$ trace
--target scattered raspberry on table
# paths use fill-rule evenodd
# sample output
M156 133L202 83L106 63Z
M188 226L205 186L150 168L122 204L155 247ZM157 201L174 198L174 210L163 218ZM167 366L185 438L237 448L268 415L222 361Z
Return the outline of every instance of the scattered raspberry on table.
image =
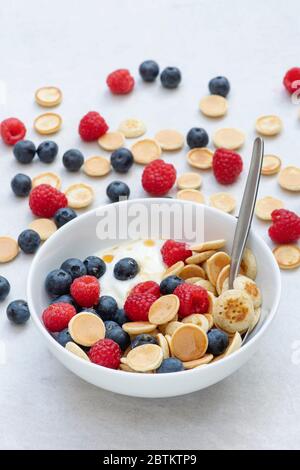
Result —
M54 303L47 307L43 312L42 317L44 324L48 331L53 332L59 332L66 328L67 328L69 322L73 316L77 313L74 307L67 303Z
M33 214L38 217L42 217L49 218L53 217L58 210L67 206L68 205L68 201L65 195L61 192L55 188L50 185L46 184L41 184L36 187L30 192L29 201L29 205Z
M128 69L118 69L109 74L107 78L106 82L110 90L114 94L127 94L133 90L135 82Z
M80 136L84 141L88 142L93 141L98 139L107 132L109 128L106 122L102 116L98 112L94 111L90 111L82 118L80 122L78 131Z
M101 366L113 369L118 369L120 362L121 356L122 354L120 346L114 341L110 339L102 339L95 343L91 348L89 352L89 357L92 362Z
M178 315L182 318L195 313L200 313L198 314L208 313L209 306L209 302L208 295L206 290L200 286L195 285L186 283L183 283L176 287L173 293L179 298L180 304Z
M243 169L243 162L241 156L237 153L226 149L220 148L215 151L213 158L213 169L214 175L219 183L226 185L234 183L238 178Z
M288 92L291 94L300 89L300 68L298 67L294 67L290 69L286 72L286 73L283 80L283 83Z
M75 279L72 283L70 288L70 292L72 296L78 305L89 308L95 305L99 300L100 290L100 286L98 281L96 277L88 275L84 275Z
M161 252L164 263L169 267L178 262L179 261L186 261L184 260L192 255L192 251L188 247L186 243L182 242L178 242L174 240L170 239L165 242L161 248Z
M144 168L142 176L142 185L145 191L152 195L157 196L162 196L166 194L172 188L175 183L176 179L176 170L174 165L166 163L162 160L158 159L150 163Z
M157 296L147 292L145 293L138 293L130 294L127 298L124 305L124 309L127 316L131 321L148 321L148 316L149 310L153 302L157 300Z
M273 242L281 244L289 243L293 243L297 242L300 237L300 217L295 213L291 211L284 209L279 209L273 211L271 215L273 224L269 228L268 233Z
M26 128L22 121L16 118L7 118L1 122L1 129L0 127L1 136L5 144L10 145L15 145L16 143L24 138L26 134Z

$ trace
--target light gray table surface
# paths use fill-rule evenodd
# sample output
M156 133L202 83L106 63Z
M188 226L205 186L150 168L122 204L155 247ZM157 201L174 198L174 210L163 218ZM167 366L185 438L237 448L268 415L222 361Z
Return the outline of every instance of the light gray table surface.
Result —
M262 114L279 114L283 120L284 130L280 136L265 141L266 152L280 155L284 164L299 164L300 142L299 108L290 101L281 84L284 72L292 66L299 65L300 5L296 0L237 1L179 0L88 0L12 1L0 5L1 119L11 116L20 117L28 127L28 137L37 143L44 140L32 130L33 119L42 111L34 102L34 92L40 85L57 84L63 91L65 100L57 110L63 117L63 129L54 137L61 149L57 162L49 167L37 161L26 167L17 163L10 148L0 143L0 233L17 237L32 219L26 201L15 198L10 189L10 180L15 173L23 171L33 176L43 171L55 171L61 175L64 187L73 182L91 182L84 174L69 175L62 167L61 158L64 151L72 147L82 148L86 156L100 153L97 144L82 145L77 133L77 125L82 115L93 108L101 112L114 130L125 117L138 117L146 122L149 137L162 128L176 128L186 133L191 126L204 126L210 134L219 127L230 126L241 128L247 135L246 145L241 151L245 164L244 176L228 190L240 200L251 153L255 119ZM6 320L5 309L10 300L25 297L25 285L31 257L21 254L14 262L0 266L0 273L8 277L13 287L9 298L0 306L0 344L1 348L0 383L0 449L144 449L229 449L295 449L299 447L300 419L300 390L299 271L282 273L282 299L278 314L258 352L243 368L222 382L202 391L183 397L155 400L130 398L112 394L85 383L64 368L47 351L31 321L23 328L14 327ZM198 108L199 99L207 93L208 80L219 73L228 76L232 85L228 115L222 120L209 120L200 115ZM161 66L176 65L182 70L183 79L180 88L174 91L163 90L159 84L144 85L137 75L138 64L146 58L155 58ZM111 70L127 66L137 78L136 88L130 96L114 97L106 90L105 77ZM274 177L264 177L259 196L270 195L282 198L290 209L299 211L299 197L282 191ZM124 179L131 185L132 196L144 196L139 181L142 168L136 166ZM112 173L105 179L92 182L96 192L95 206L106 201L105 190L107 183L117 177ZM209 171L203 175L203 192L208 200L209 194L225 189L217 184ZM179 173L188 170L186 148L181 152L165 157L175 163ZM255 229L267 240L267 225L255 219Z

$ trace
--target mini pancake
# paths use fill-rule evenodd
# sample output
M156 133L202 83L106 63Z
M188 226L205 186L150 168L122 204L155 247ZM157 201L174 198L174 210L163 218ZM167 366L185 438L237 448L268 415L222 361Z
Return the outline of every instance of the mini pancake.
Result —
M212 314L204 314L204 316L205 316L207 320L209 325L208 329L210 330L214 325L213 316Z
M56 106L61 103L62 99L62 93L60 89L56 87L52 86L48 86L46 87L42 87L37 90L35 94L35 99L37 103L41 106L46 107L52 107Z
M288 244L284 245L278 246L272 250L275 257L280 268L286 270L294 269L300 267L300 249L297 245Z
M103 136L98 139L98 143L101 148L107 151L113 151L118 149L124 146L125 142L125 140L124 135L120 132L106 132Z
M182 148L184 144L184 136L179 132L175 130L169 129L165 129L160 131L155 134L155 139L158 143L163 151L171 151L178 150Z
M213 142L216 148L223 148L231 150L236 150L242 147L245 141L245 134L238 129L232 128L223 128L216 131L213 136Z
M163 352L163 359L170 357L170 354L169 347L168 343L163 334L159 333L156 338L158 342L158 344L161 348Z
M94 198L94 192L91 186L87 185L83 183L78 183L69 186L65 191L65 194L68 200L68 206L75 209L85 208L91 204Z
M279 157L274 155L264 155L263 160L261 173L266 176L271 175L278 173L281 167L281 161Z
M217 252L214 250L209 250L201 253L196 253L186 259L185 262L187 264L200 264L208 259L214 254Z
M183 189L179 191L178 191L176 196L178 199L191 201L203 204L205 201L203 194L199 191L194 189Z
M10 237L6 236L1 236L0 239L0 263L6 263L11 261L18 255L19 251L19 247L17 241Z
M254 280L255 280L257 273L257 265L255 256L251 249L247 248L245 248L242 259L241 265L240 267L243 274L248 277Z
M190 324L194 324L200 327L206 332L208 331L209 327L209 323L205 315L201 314L192 314L182 319L182 323L186 324L186 323Z
M39 235L42 241L44 241L48 239L52 234L56 232L57 228L54 222L50 219L44 218L39 218L41 219L36 219L32 221L29 225L29 228L37 232Z
M196 284L199 282L197 281L203 280L201 281L206 280L201 277L197 276L196 277L192 277L185 279L185 282L189 284ZM206 274L204 271L204 275L206 276Z
M215 357L211 354L205 354L202 358L192 361L183 362L184 369L188 369L187 370L195 368L200 366L206 364L210 363L213 359Z
M227 112L228 108L228 104L227 100L223 97L219 95L215 95L213 94L205 97L201 99L200 104L199 103L200 110L205 116L215 118L224 116Z
M170 335L166 334L165 337L165 338L167 342L169 347L170 357L174 357L174 355L172 351L172 337Z
M178 276L181 272L185 265L183 261L180 261L167 268L163 275L163 279L164 279L169 276L174 275Z
M184 362L191 361L198 359L204 356L208 346L208 341L207 336L203 329L193 324L184 324L176 330L173 335L171 339L172 351L175 357L179 359Z
M86 353L75 343L70 341L65 345L65 349L74 354L78 357L89 362L90 362L90 360Z
M34 127L37 132L42 135L50 135L55 133L59 131L61 127L62 123L62 120L61 116L55 113L46 113L37 117L34 122Z
M225 281L229 276L230 268L230 264L226 264L221 270L218 275L216 283L216 289L219 296L222 293L223 285Z
M89 176L95 177L99 177L107 175L111 170L111 166L110 162L107 158L100 156L95 156L89 158L85 160L83 167L83 171Z
M99 316L89 312L80 312L71 318L68 327L71 336L74 341L75 342L80 345L89 347L105 337L105 326L103 322Z
M202 183L202 179L201 175L193 172L187 172L189 173L185 173L178 177L177 182L177 187L180 189L196 189L200 188Z
M243 331L249 327L254 319L254 308L253 303L248 294L243 291L234 289L230 289L221 294L215 301L213 309L213 316L215 325L230 334Z
M214 194L210 196L209 200L211 206L223 211L223 212L230 213L235 209L236 205L236 201L234 197L228 193L224 192L220 192Z
M280 133L282 129L282 122L280 118L278 116L274 115L263 115L265 116L261 116L256 120L256 124L255 126L258 133L265 136L274 136Z
M213 294L216 295L216 291L215 287L211 284L211 282L205 279L199 279L195 284L200 286L202 287Z
M276 198L274 198L270 196L267 196L257 201L255 208L255 213L257 217L263 220L269 221L272 220L271 214L274 210L283 208L284 206L284 202Z
M156 325L160 325L164 324L173 320L175 316L178 312L180 303L178 297L173 294L169 294L171 295L166 295L159 298L154 302L150 307L148 315L149 322Z
M183 269L181 271L179 275L179 277L185 280L191 278L195 277L199 277L205 279L206 277L206 275L204 270L202 267L195 264L188 264L190 265L185 265Z
M128 353L127 360L127 365L132 369L138 372L145 372L155 370L160 366L163 360L163 352L161 347L157 345L151 344L144 344L133 349Z
M161 157L161 149L159 145L155 140L151 139L145 139L138 141L132 145L131 150L135 162L139 164L146 165L157 159Z
M207 148L203 147L204 148L195 148L190 150L187 155L187 159L190 166L200 169L208 169L212 167L212 161L214 152L211 150Z
M230 256L225 252L217 252L211 257L206 261L206 270L207 276L212 285L216 286L217 279L220 272L224 267L225 266L230 264Z
M288 166L281 170L279 174L278 181L280 186L285 189L289 191L293 191L297 192L300 191L300 167L292 166Z
M255 309L261 306L262 301L260 289L259 289L254 281L246 276L238 275L235 279L233 283L233 288L239 290L246 292L251 298Z
M171 338L172 336L176 330L182 326L182 323L178 321L172 321L168 323L165 328L165 335L169 335Z
M142 322L133 322L123 323L122 327L124 331L131 335L137 335L145 333L149 333L153 332L156 328L156 325L149 322L144 322L140 321Z
M61 189L61 180L59 176L54 173L50 172L46 172L40 174L36 176L32 179L32 188L34 188L39 185L42 184L48 184L53 187L57 189Z
M226 243L226 240L222 239L218 240L214 240L201 243L194 245L193 245L189 248L193 251L198 252L204 252L212 250L217 250L224 247Z
M119 132L123 134L126 138L134 138L142 136L146 131L146 127L144 123L141 120L135 119L130 118L130 119L123 120L119 126Z

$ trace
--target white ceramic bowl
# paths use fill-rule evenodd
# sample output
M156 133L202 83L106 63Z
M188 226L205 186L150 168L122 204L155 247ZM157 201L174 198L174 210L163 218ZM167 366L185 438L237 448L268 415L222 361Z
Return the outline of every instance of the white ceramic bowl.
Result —
M118 393L132 396L147 397L168 397L186 394L209 386L228 376L245 363L257 349L263 336L267 331L275 315L279 302L281 286L279 269L270 250L262 239L252 231L249 237L248 245L256 255L258 270L257 282L262 291L263 298L262 319L249 340L242 348L226 358L204 367L187 371L168 374L148 374L130 373L117 370L113 370L83 361L59 345L46 330L41 321L41 314L43 310L49 303L44 287L44 281L48 272L60 266L65 258L76 257L82 259L101 250L118 243L118 241L100 241L96 235L96 228L99 218L93 210L73 220L57 231L41 248L34 259L29 275L27 289L28 302L33 321L44 340L46 345L58 360L70 370L85 380L99 387ZM236 218L204 205L205 240L218 239L223 238L229 241L227 247L230 251L236 222ZM149 209L154 204L172 204L172 199L149 199L138 200ZM129 207L138 201L132 200L119 203ZM105 206L105 210L109 212L115 205ZM184 201L177 201L180 204L191 204Z

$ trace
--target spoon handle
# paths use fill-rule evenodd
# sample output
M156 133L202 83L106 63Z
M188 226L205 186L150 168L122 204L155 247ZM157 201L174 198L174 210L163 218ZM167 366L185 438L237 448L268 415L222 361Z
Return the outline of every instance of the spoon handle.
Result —
M244 193L241 204L232 247L229 280L229 289L232 289L234 280L238 274L243 254L246 243L251 225L256 201L261 172L262 162L263 161L264 145L263 140L259 137L257 137L254 142L250 166Z

